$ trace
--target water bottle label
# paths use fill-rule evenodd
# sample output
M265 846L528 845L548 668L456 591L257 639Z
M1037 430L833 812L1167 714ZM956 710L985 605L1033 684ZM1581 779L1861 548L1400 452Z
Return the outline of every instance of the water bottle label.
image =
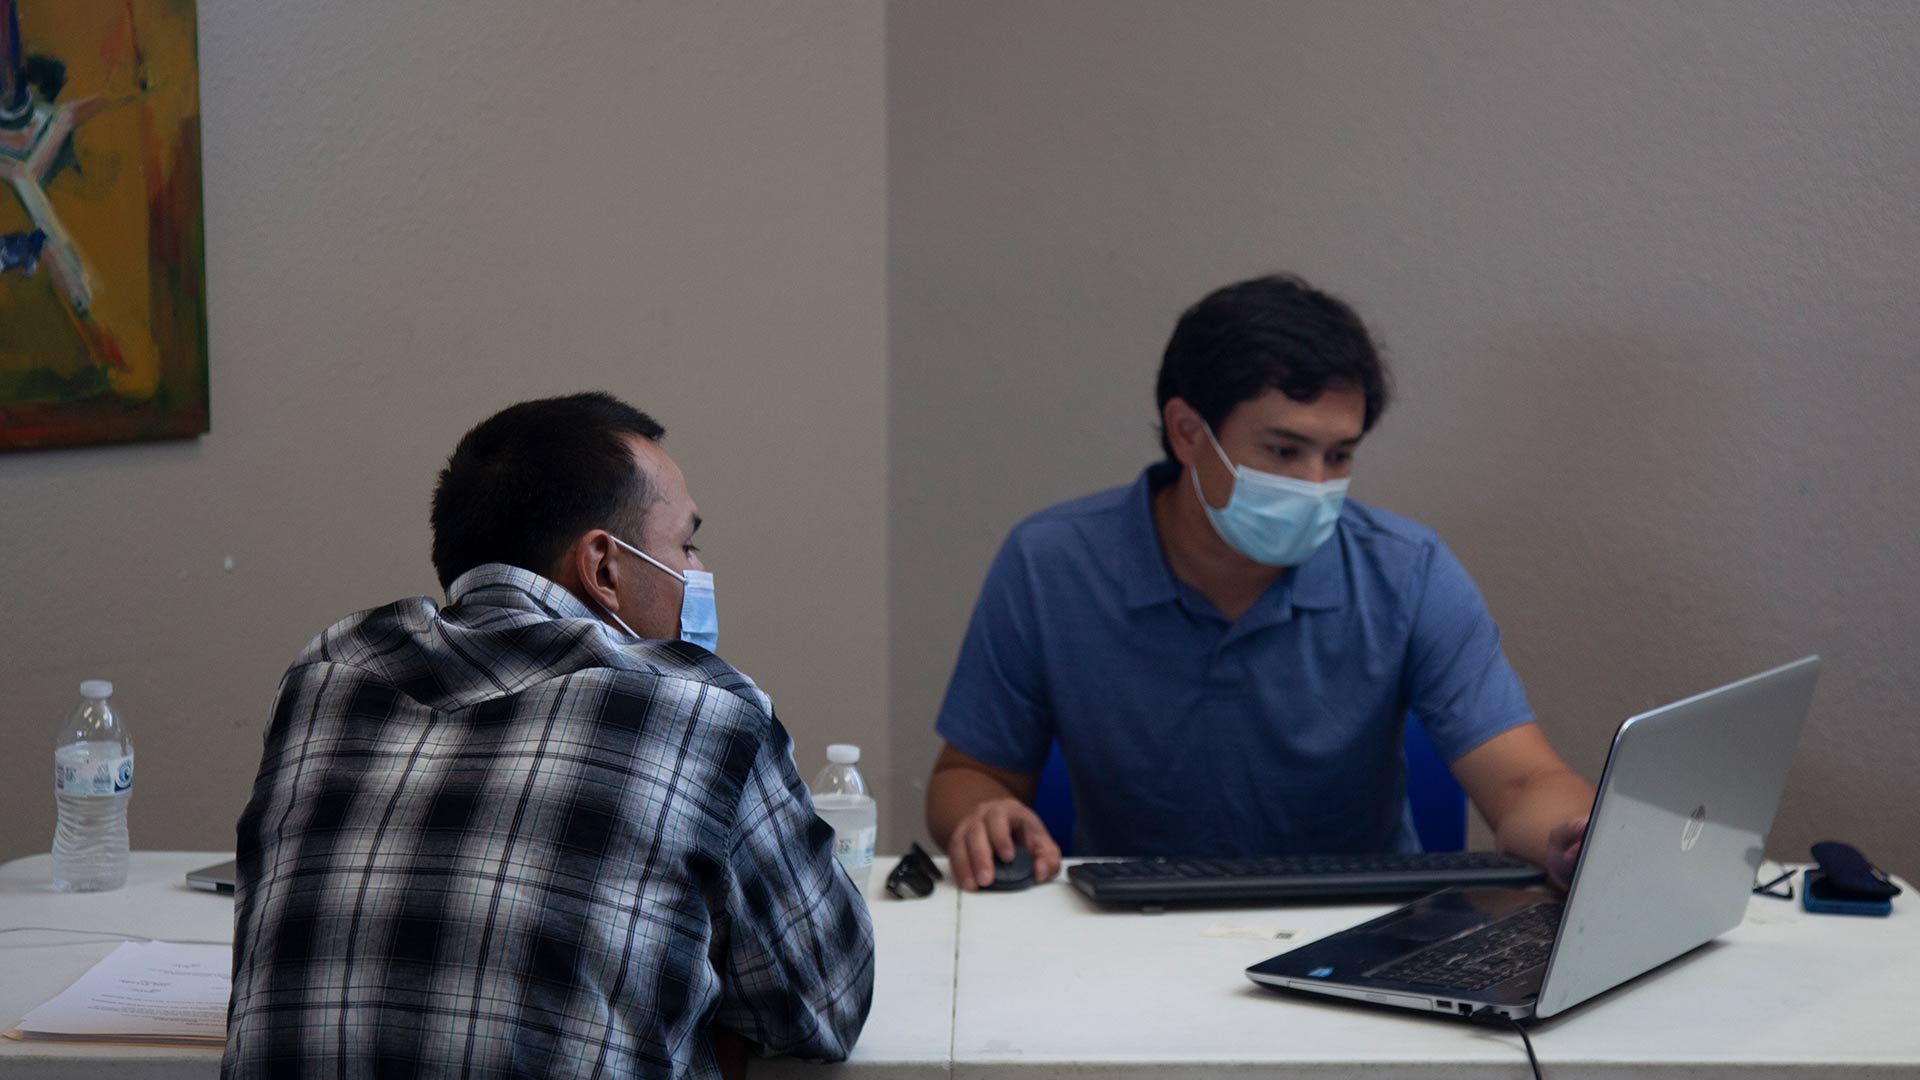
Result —
M57 795L91 796L96 795L112 795L130 791L133 780L134 756L128 755L122 757L73 763L60 761L56 756L55 771L55 789Z
M835 835L835 856L843 866L860 867L871 865L874 855L877 828L872 825L847 835Z

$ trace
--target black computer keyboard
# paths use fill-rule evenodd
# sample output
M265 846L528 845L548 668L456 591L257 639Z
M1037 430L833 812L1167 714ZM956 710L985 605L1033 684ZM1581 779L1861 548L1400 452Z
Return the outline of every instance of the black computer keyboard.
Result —
M1068 877L1078 889L1094 900L1136 904L1159 904L1178 901L1252 901L1336 897L1388 897L1417 895L1457 885L1527 885L1544 879L1540 869L1517 859L1488 851L1210 859L1206 858L1160 858L1082 863L1069 868Z
M1482 990L1543 965L1548 959L1564 907L1558 900L1533 905L1461 937L1446 940L1365 973L1371 978L1460 990Z

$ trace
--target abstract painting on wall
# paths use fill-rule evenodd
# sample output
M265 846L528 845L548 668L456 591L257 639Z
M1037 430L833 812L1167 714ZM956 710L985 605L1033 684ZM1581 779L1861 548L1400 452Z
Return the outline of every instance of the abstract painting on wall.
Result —
M203 243L195 0L0 0L0 450L192 436L208 430L207 322Z

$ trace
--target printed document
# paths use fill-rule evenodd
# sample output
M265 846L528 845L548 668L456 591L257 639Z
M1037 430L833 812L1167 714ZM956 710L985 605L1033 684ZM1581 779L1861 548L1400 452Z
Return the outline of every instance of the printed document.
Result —
M192 945L156 942L124 943L59 995L28 1013L8 1035L13 1038L204 1045L223 1044L231 982L232 948L225 945Z

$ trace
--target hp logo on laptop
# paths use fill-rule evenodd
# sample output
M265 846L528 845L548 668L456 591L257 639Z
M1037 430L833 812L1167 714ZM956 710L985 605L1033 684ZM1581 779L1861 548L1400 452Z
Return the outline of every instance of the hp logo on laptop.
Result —
M1309 972L1309 977L1316 978L1328 978L1333 972L1333 967L1329 966L1322 966L1314 969Z
M1704 830L1705 822L1705 810L1704 805L1699 805L1693 811L1684 825L1681 840L1681 847L1684 852L1691 851L1700 838Z

